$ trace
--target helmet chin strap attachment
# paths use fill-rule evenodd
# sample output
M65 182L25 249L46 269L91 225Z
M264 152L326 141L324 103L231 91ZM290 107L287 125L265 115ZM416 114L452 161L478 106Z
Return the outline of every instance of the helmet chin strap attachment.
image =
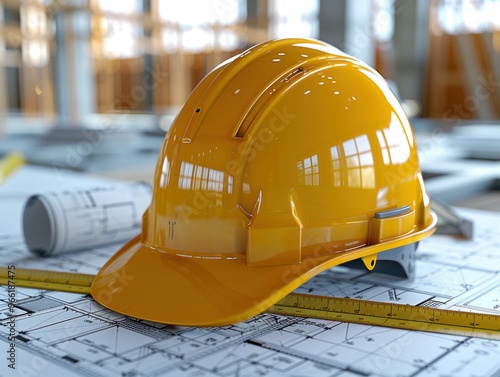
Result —
M371 271L375 268L377 260L377 254L374 254L361 258L367 270Z
M415 265L417 245L419 243L413 243L407 245L395 248L362 258L345 263L341 266L358 269L367 269L376 273L380 273L406 279L413 279L415 276ZM371 267L371 260L375 261L373 267Z
M411 244L398 247L374 254L346 263L345 266L353 268L367 269L370 271L411 279L414 277L414 272L416 244ZM415 211L410 206L406 205L397 208L375 213L375 215L370 221L369 235L368 239L370 244L376 244L408 233L413 229L415 221Z

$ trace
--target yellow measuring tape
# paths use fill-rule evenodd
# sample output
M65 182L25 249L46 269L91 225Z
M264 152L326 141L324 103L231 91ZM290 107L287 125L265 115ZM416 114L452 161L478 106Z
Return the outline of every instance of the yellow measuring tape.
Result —
M25 159L20 153L16 152L12 152L0 160L0 184L6 180L14 171L20 167L25 164Z
M50 290L77 293L90 294L90 290L94 277L94 275L53 271L29 269L16 267L10 270L6 267L0 267L0 285Z
M426 307L343 298L299 294L291 293L270 308L266 312L282 315L321 319L410 330L414 330L474 337L496 340L500 340L500 315L438 309ZM15 275L11 272L10 277L8 268L0 267L0 285L13 285L21 287L89 294L94 275L20 268L15 268Z
M496 340L500 340L500 316L496 315L439 309L426 307L343 298L307 295L291 293L266 311L270 313L321 319L344 322L387 327L409 330L414 330L474 337Z

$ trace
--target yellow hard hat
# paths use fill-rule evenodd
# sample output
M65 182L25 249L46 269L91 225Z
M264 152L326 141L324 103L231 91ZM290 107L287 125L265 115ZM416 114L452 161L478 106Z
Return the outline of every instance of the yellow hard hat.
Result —
M106 263L94 280L91 293L97 301L114 311L146 320L177 325L210 326L236 323L258 314L315 275L336 265L361 258L369 270L373 267L378 253L418 242L435 231L436 217L431 210L419 166L414 136L409 122L397 100L379 74L362 62L325 43L309 39L279 39L257 45L215 67L195 88L169 130L157 162L152 201L143 218L142 234L129 242Z

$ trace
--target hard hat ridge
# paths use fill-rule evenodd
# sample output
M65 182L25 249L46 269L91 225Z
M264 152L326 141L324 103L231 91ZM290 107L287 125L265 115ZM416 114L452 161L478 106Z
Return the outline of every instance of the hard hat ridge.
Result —
M323 270L358 259L370 270L385 256L404 258L420 239L432 234L436 225L420 171L413 131L400 105L381 76L365 64L322 42L308 39L282 39L262 43L219 65L199 83L172 124L158 158L152 201L144 215L142 235L129 242L100 270L91 290L97 301L118 312L153 321L173 324L207 326L233 323L256 314ZM126 286L116 286L113 275L124 269L138 278ZM409 273L414 265L405 262L404 271ZM149 284L159 288L145 293Z

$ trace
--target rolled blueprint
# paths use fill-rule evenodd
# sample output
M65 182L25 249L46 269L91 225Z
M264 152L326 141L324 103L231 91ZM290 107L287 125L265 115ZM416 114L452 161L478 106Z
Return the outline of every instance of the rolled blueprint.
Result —
M46 193L32 196L26 202L23 215L23 228L25 241L29 249L38 256L51 256L81 249L85 249L111 243L128 240L140 233L142 215L151 201L151 188L148 184L141 182L133 182L85 189Z

